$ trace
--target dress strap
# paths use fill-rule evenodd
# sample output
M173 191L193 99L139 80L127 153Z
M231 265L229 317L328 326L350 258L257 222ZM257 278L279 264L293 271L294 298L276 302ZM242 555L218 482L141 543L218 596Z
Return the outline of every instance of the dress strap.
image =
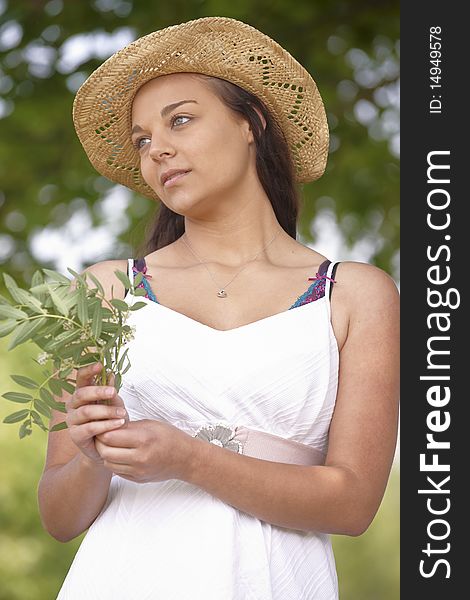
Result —
M134 281L134 274L133 272L134 260L133 258L129 258L128 261L128 277L132 285L133 285Z
M137 270L137 271L141 272L145 275L147 271L147 267L146 262L144 257L138 259L134 259L134 266Z
M145 274L147 269L146 263L144 258L139 259L129 258L127 262L127 275L130 281L131 285L134 285L134 270L141 271ZM125 290L125 297L129 291L126 287Z
M152 289L148 280L153 278L151 275L147 274L147 267L146 262L144 257L137 259L133 259L132 269L131 270L133 275L132 282L134 282L134 277L137 273L142 272L143 276L141 283L136 287L145 289L146 291L145 297L146 297L155 302L159 303Z
M325 295L328 299L327 304L329 317L331 317L331 296L333 285L337 281L333 278L335 277L336 269L339 263L340 262L329 262L326 273Z
M130 281L131 285L133 285L134 276L133 272L133 268L134 259L130 258L127 261L127 275ZM127 287L125 287L124 292L124 298L125 300L127 296L130 291Z

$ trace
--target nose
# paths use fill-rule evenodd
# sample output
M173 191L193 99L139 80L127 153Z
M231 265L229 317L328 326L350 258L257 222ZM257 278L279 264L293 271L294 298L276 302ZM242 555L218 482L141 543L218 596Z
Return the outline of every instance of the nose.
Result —
M149 153L149 157L155 161L161 161L165 157L172 156L175 152L174 148L170 143L160 136L159 138L152 136L150 143Z

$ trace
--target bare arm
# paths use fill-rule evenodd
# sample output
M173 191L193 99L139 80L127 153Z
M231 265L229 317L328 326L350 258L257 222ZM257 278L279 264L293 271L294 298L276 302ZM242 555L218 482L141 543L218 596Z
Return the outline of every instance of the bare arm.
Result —
M97 389L93 384L94 372L90 366L73 372L72 376L77 379L77 389L82 387L82 392L88 393L88 397L82 397L81 414L77 409L73 427L88 428L89 442L81 450L71 438L71 428L49 433L47 453L45 465L38 487L38 497L39 511L44 528L54 537L60 541L65 542L79 535L89 527L103 507L106 501L113 472L105 467L102 460L94 449L93 436L118 426L116 408L120 403L116 394L114 406L96 405L84 406L88 402L93 402L99 398L90 396L90 391L96 395ZM122 261L109 261L91 266L85 271L91 271L102 282L106 297L111 298L110 288L111 282L114 287L114 297L123 297L124 289L112 272L117 268L123 270ZM58 411L53 410L50 426L65 420L65 415ZM61 398L55 399L68 403L72 401L71 395L64 392ZM86 412L91 410L95 411L93 415ZM85 425L87 417L90 421Z
M341 349L338 394L329 435L329 447L325 466L300 466L264 461L233 453L200 440L195 444L192 464L186 479L224 501L267 522L290 528L360 536L374 519L383 496L391 467L396 442L398 414L398 325L399 298L395 284L385 273L374 267L358 263L342 263L337 271L336 278L340 283L334 287L332 311L341 304L348 307L349 323L347 338Z
M78 536L92 524L104 505L107 497L112 476L112 472L103 466L93 462L78 451L66 464L52 466L45 470L41 478L38 488L38 500L41 519L44 527L53 537L62 542L66 542Z

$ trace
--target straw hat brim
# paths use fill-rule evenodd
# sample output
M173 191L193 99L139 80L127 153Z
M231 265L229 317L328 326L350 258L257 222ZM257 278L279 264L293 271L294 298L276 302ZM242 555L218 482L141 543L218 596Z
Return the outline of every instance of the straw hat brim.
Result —
M261 99L273 117L275 123L283 134L291 151L298 183L317 180L324 172L328 155L329 139L327 120L323 103L316 84L311 75L285 50L276 42L250 25L228 17L204 17L154 32L138 39L113 55L91 74L77 92L73 107L73 120L79 138L89 159L98 172L110 179L148 197L159 199L155 191L146 184L141 175L139 154L131 142L131 111L133 99L139 88L148 81L159 76L180 72L201 73L230 81Z

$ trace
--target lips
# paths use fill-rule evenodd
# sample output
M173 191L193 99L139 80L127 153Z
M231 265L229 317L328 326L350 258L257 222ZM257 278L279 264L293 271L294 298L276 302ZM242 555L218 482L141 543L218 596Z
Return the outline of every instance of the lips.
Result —
M161 182L163 186L168 185L172 181L177 179L183 175L189 172L191 170L173 169L166 172L161 175Z

